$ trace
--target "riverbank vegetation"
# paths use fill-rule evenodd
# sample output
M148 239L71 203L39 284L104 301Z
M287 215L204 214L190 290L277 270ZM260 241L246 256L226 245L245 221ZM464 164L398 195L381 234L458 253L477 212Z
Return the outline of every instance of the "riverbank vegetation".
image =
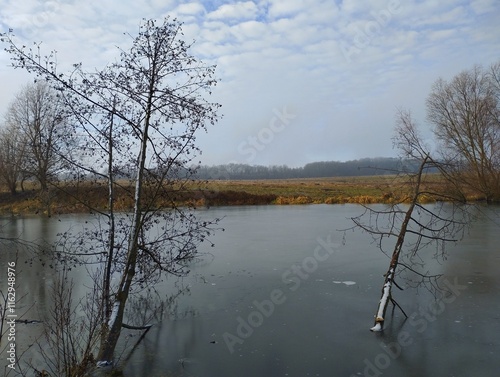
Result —
M403 178L396 175L379 175L377 176L339 177L308 179L233 180L221 180L193 181L180 185L173 185L161 195L159 204L166 209L174 205L192 205L199 207L243 205L283 205L306 204L334 204L357 203L361 204L406 202L411 189ZM0 192L0 213L5 215L85 213L96 209L107 210L107 188L104 183L94 181L77 184L60 184L50 190L48 194L33 183L27 183L25 191L12 195L6 188ZM128 211L133 208L133 188L125 182L116 193L115 206L117 210ZM444 194L451 190L439 174L435 173L425 175L424 186L431 192ZM480 193L469 190L466 195L466 201L480 201L485 199ZM430 194L422 196L421 202L435 202L436 196Z

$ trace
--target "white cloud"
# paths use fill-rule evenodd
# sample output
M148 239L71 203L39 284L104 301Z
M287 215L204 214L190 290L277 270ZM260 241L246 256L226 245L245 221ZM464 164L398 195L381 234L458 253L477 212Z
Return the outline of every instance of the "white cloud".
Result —
M309 5L308 3L301 0L269 0L269 8L268 13L270 18L277 18L294 15L301 12L305 10Z
M203 37L206 42L213 44L217 44L222 42L226 40L231 37L231 33L230 28L228 25L221 21L212 21L203 23L203 33L200 33Z
M366 3L355 0L343 0L340 5L340 9L346 16L360 12L366 9Z
M452 9L443 12L438 10L435 14L428 14L422 15L418 21L413 26L429 26L442 27L449 24L454 25L461 24L468 21L467 12L465 8L461 6L459 6Z
M257 39L257 38L261 39L268 31L268 27L264 24L260 22L256 21L247 21L238 24L231 28L232 31L238 40L243 41L248 41L248 39Z
M445 30L430 31L427 36L430 41L434 41L435 42L441 40L447 39L448 40L452 37L456 36L458 34L456 29L443 29Z
M205 12L205 10L204 6L200 3L194 2L190 2L192 3L187 3L181 4L173 11L181 15L197 15Z
M209 13L207 16L208 19L218 20L243 19L253 19L257 16L258 12L258 7L254 2L250 1L244 2L239 2L232 4L225 4L221 6L214 11Z
M149 0L148 3L149 3L148 6L154 9L169 9L173 8L176 1L174 0Z
M425 97L433 81L439 77L452 75L476 63L487 65L497 58L500 50L500 4L494 0L479 0L458 3L454 0L410 1L348 0L339 2L330 0L233 0L189 1L138 0L134 2L91 0L76 2L25 0L3 0L0 24L4 27L14 27L30 39L42 41L45 50L58 49L60 66L82 61L87 68L101 67L118 56L116 46L127 47L130 40L123 32L135 35L141 18L161 18L168 13L183 22L186 42L196 40L193 53L209 63L216 63L220 83L215 89L213 98L222 103L225 118L203 138L204 162L223 163L232 160L246 161L237 151L238 144L267 125L274 109L289 106L298 116L286 131L280 134L253 163L286 163L300 165L314 158L331 159L387 155L391 153L390 140L395 108L399 105L414 107L415 114L425 114ZM0 49L0 113L4 109L19 87L28 80L28 76L7 68L9 56Z
M498 12L498 8L497 7L498 5L497 0L475 0L470 3L471 8L473 9L476 14L485 14L491 12Z

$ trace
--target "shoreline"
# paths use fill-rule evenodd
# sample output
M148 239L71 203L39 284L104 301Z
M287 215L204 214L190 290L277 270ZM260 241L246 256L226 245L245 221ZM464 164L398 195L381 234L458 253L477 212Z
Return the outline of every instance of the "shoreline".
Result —
M411 186L399 176L383 176L367 176L297 179L253 180L209 181L192 181L177 188L172 185L158 200L157 207L168 209L174 206L209 207L251 205L353 204L389 204L404 203L410 194ZM0 192L0 216L37 215L48 215L97 212L107 210L107 188L102 183L87 183L73 186L69 183L42 193L34 187L29 190L13 195L7 192ZM116 190L115 211L131 211L133 194L130 186L122 185ZM425 184L427 191L442 194L448 192L438 175L427 175ZM422 195L421 203L431 203L443 200L430 194ZM467 201L480 202L482 198L474 193L467 193Z

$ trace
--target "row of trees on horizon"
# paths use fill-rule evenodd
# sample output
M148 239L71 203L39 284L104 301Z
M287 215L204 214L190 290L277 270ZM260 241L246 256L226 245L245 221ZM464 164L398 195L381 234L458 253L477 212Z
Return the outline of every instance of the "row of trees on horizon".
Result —
M51 182L73 178L67 169L67 161L63 156L68 156L78 139L75 135L68 135L68 126L64 106L56 91L43 81L38 81L21 89L11 103L6 114L3 128L0 131L0 182L14 195L20 189L24 190L24 181L37 181L41 191L47 190ZM197 179L220 179L225 180L310 178L344 176L358 176L390 174L406 169L415 170L419 163L408 160L404 161L399 158L380 157L378 158L367 158L342 162L338 161L324 161L309 163L301 167L289 167L285 165L264 166L233 163L210 166L204 165L193 168ZM134 174L129 166L116 167L121 173L122 178L130 178ZM93 179L97 176L89 174L87 179Z
M428 117L433 125L438 143L443 146L441 159L453 165L467 177L469 184L489 198L498 196L500 155L499 96L498 62L487 70L477 67L461 73L448 83L442 80L437 81L428 100ZM13 194L24 187L24 181L36 181L42 192L47 190L52 182L74 178L67 170L68 159L78 142L78 136L67 132L71 130L64 105L56 90L43 81L38 81L21 89L10 104L0 131L0 184ZM186 176L193 173L193 178L231 180L308 178L394 174L403 171L415 171L419 162L408 158L377 157L345 161L321 161L309 163L301 167L289 167L285 165L262 166L237 163L184 167ZM118 176L124 178L134 177L133 167L122 165L113 166ZM96 174L87 174L88 179L96 178Z
M418 162L414 160L391 157L379 157L375 158L367 158L344 161L321 161L309 163L301 167L290 167L286 165L273 165L269 166L257 165L251 165L240 163L225 164L210 166L200 166L196 172L196 176L200 179L242 180L251 179L283 179L306 178L343 177L362 176L395 174L402 171L415 171L418 167Z

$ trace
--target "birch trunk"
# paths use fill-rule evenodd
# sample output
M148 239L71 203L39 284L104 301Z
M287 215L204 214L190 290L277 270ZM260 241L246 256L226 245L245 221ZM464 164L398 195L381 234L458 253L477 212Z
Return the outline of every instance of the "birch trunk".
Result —
M103 281L102 304L101 310L103 314L102 318L110 318L112 312L111 303L111 274L114 256L115 240L115 225L114 202L115 197L114 192L113 158L113 137L114 115L112 114L109 128L108 141L108 214L109 218L108 248L108 252L106 264ZM104 344L107 335L106 331L102 331L101 336L101 343ZM113 107L113 113L116 110Z
M398 237L391 259L390 265L388 271L385 275L385 280L382 289L382 293L376 313L374 326L370 328L371 331L378 332L383 330L383 329L387 307L390 301L394 303L392 296L392 288L394 284L394 278L402 249L408 225L412 217L412 214L419 197L420 193L421 180L424 169L430 157L426 155L422 162L417 173L417 178L413 195L408 209L405 214L405 217L402 223Z
M142 225L142 209L141 207L144 177L147 155L148 136L152 111L154 90L154 86L156 79L156 68L153 61L152 74L150 79L149 92L145 120L140 135L141 142L136 175L134 199L134 207L128 244L126 264L122 274L120 283L113 308L107 324L104 324L106 337L101 346L99 354L99 362L112 363L113 355L121 332L125 307L133 280L137 262L139 237Z

